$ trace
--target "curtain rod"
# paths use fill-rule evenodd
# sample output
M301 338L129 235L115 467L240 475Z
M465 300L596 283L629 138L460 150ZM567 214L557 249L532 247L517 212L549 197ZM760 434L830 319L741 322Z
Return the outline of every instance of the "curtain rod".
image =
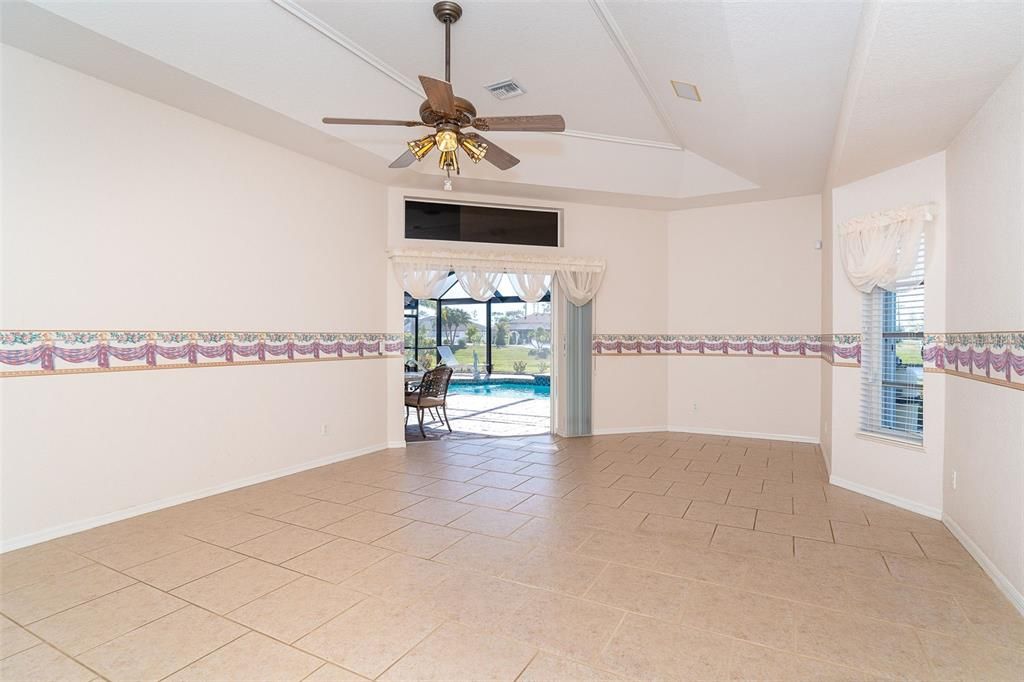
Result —
M560 256L553 256L537 254L482 251L419 250L409 249L393 249L386 252L389 259L399 263L425 263L437 265L456 265L464 267L493 267L497 265L502 270L517 270L525 266L533 269L546 267L555 270L559 269L589 272L603 272L606 266L605 259L595 258Z

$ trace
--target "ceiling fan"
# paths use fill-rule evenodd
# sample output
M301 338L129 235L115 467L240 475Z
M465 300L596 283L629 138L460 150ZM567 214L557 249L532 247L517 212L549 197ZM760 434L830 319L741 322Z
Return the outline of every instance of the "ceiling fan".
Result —
M450 173L460 173L457 151L460 147L475 164L484 158L501 170L508 170L519 163L519 159L476 132L463 133L463 128L474 128L480 131L505 131L560 132L565 130L565 122L561 115L478 117L474 105L466 99L455 96L450 81L450 27L461 17L463 11L460 5L450 0L442 0L433 6L433 14L445 26L445 81L422 75L418 76L427 99L419 107L419 121L344 118L326 117L322 119L325 124L405 126L410 127L424 126L434 128L436 132L407 143L408 149L390 164L390 168L403 168L423 159L435 146L440 152L439 167L446 172L445 189L451 189Z

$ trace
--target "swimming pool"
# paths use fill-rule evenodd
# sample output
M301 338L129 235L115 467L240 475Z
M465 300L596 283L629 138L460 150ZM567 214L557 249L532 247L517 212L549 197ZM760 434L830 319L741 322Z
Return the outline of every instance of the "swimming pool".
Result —
M550 386L532 383L486 382L478 382L466 383L452 382L449 387L449 395L480 395L497 397L526 399L535 398L548 398L550 394Z

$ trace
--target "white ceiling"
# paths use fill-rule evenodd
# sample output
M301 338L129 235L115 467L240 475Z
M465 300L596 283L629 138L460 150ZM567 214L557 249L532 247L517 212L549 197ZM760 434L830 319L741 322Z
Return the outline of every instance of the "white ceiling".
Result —
M1024 55L1024 2L1014 0L1007 2L886 2L867 10L862 34L863 50L850 76L850 124L839 128L838 152L833 160L833 184L840 185L944 150Z
M1021 58L1021 3L886 3L862 7L861 2L501 2L463 0L465 14L453 28L452 77L456 93L473 101L482 115L562 113L567 121L568 134L488 133L523 162L504 174L486 163L466 166L458 187L469 191L669 208L814 193L821 189L831 162L832 178L853 179L943 148ZM233 125L393 184L436 185L436 164L425 161L404 172L386 169L417 129L323 126L322 115L414 119L420 102L416 75L443 76L443 29L430 12L432 1L380 2L305 0L126 2L63 2L36 0L33 6L4 2L4 41L229 125ZM498 101L483 89L484 84L514 76L528 91L522 98ZM669 80L696 82L704 100L698 103L674 97Z

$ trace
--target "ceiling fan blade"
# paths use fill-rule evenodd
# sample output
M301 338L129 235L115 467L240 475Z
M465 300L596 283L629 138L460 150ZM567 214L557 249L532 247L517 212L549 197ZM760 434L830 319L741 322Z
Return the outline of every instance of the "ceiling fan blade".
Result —
M426 76L420 75L419 78L430 106L433 110L443 115L450 117L454 117L457 115L455 103L455 97L450 83Z
M561 115L534 115L530 116L505 116L477 118L471 125L477 129L485 131L526 131L549 132L561 132L565 130L565 121Z
M409 121L376 119L346 118L324 117L321 122L327 124L364 125L402 126L407 127L424 126L424 123L417 121Z
M416 158L412 151L407 149L404 153L394 160L389 166L389 168L404 168L410 166L416 159Z
M517 165L520 160L489 140L478 134L473 133L466 136L475 139L488 146L484 159L501 170L507 170Z

